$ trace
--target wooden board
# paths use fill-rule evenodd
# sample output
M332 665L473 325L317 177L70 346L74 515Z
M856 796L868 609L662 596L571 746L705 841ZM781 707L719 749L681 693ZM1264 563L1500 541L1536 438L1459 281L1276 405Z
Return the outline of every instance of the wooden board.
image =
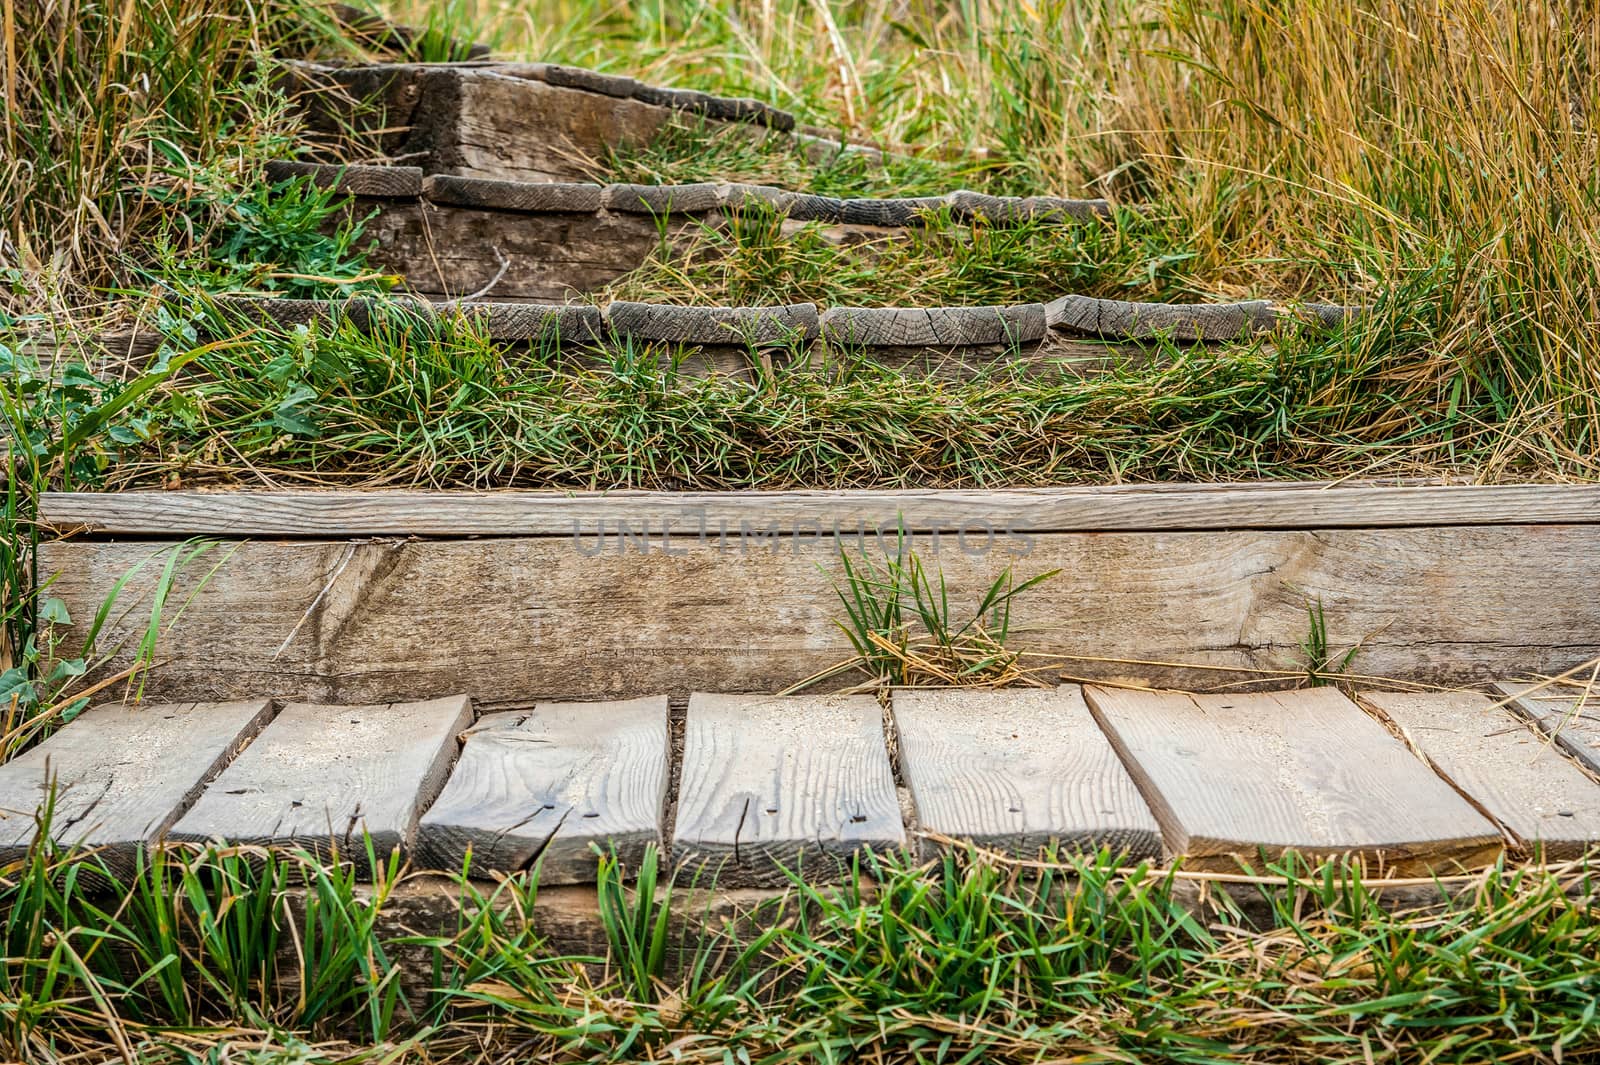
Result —
M60 845L95 849L113 872L130 872L140 846L159 838L187 808L204 785L271 716L271 702L260 700L214 704L136 705L106 704L88 709L47 740L0 766L0 864L22 857L37 832L36 815L55 787L50 836Z
M660 224L649 215L618 213L592 214L524 214L439 204L391 203L367 224L366 235L376 240L371 261L379 268L402 275L414 291L431 295L498 300L562 300L601 288L642 264L663 240ZM667 239L674 240L693 230L697 223L675 220Z
M1105 847L1135 860L1157 857L1161 851L1160 828L1107 739L1095 723L1076 685L1050 690L979 690L897 691L892 699L901 765L916 808L916 827L1029 857L1046 848L1093 852Z
M1332 687L1259 694L1199 695L1086 688L1091 707L1162 824L1168 848L1193 868L1236 868L1241 861L1259 867L1259 856L1293 850L1312 856L1355 854L1401 873L1422 870L1446 872L1491 861L1502 847L1499 831L1374 720Z
M575 527L590 532L600 523L634 522L694 533L703 517L714 532L722 523L736 530L742 522L815 522L823 528L893 528L901 521L910 532L945 531L987 525L1030 532L1374 528L1459 525L1600 523L1600 485L1404 486L1264 482L1224 484L1170 484L976 490L840 490L715 492L403 491L136 491L111 494L45 492L40 495L40 517L48 526L113 534L327 536L404 535L435 536L571 536Z
M688 707L678 804L673 834L673 854L679 882L773 885L785 882L784 870L802 873L808 882L832 882L848 871L848 858L862 849L886 851L903 846L905 838L877 700L870 696L759 697L694 693Z
M1576 857L1600 843L1600 783L1509 709L1495 705L1495 700L1476 692L1414 693L1372 693L1359 696L1402 730L1405 739L1447 779L1513 835L1514 842L1541 851L1546 859L1559 861Z
M1591 771L1600 774L1600 695L1591 694L1586 702L1581 699L1581 690L1565 685L1551 685L1536 689L1532 684L1516 682L1498 682L1495 687L1512 701L1510 705L1558 743Z
M216 841L305 849L325 858L334 852L367 872L364 835L369 835L378 861L385 861L395 847L409 848L420 811L440 792L457 749L456 735L473 721L469 698L459 695L419 702L356 706L290 703L243 753L222 771L169 833L172 840L202 843Z
M418 861L428 868L460 872L469 846L474 875L523 870L538 862L541 884L594 882L596 867L595 845L614 852L628 870L636 869L647 845L659 842L659 826L667 779L667 698L661 696L609 703L539 703L532 712L490 714L470 729L461 755L442 794L421 819L418 832Z
M150 698L214 700L259 695L353 703L398 701L459 691L466 676L482 709L525 707L531 700L635 697L642 692L777 691L851 655L835 620L843 613L829 581L843 580L840 550L877 557L895 550L892 519L881 535L782 516L709 524L703 540L688 519L663 538L663 523L607 524L603 540L589 523L564 536L469 540L316 540L225 543L178 574L169 601L187 605L163 630ZM1591 653L1573 635L1600 631L1590 560L1600 556L1600 528L1581 526L1460 527L1424 529L1050 534L985 532L976 524L965 535L915 536L907 544L947 580L953 610L969 610L1008 565L1018 581L1054 569L1060 573L1015 600L1018 647L1060 655L1064 677L1120 678L1183 689L1274 677L1216 670L1294 668L1305 633L1307 597L1321 600L1334 653L1361 641L1355 672L1457 684L1530 669L1558 674ZM75 617L90 618L114 585L135 567L102 638L105 646L137 644L166 551L182 540L64 541L40 545L39 570Z

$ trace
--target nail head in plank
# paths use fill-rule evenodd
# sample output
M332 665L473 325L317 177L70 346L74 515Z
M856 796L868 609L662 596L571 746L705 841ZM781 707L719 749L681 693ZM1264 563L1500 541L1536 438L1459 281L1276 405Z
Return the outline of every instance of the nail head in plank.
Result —
M1088 687L1085 692L1098 721L1117 748L1162 825L1168 848L1192 867L1236 868L1238 863L1291 850L1312 856L1358 854L1397 871L1428 869L1439 871L1491 861L1501 848L1500 832L1379 724L1333 688L1217 696Z
M1079 688L1068 685L1054 690L900 690L892 698L902 770L911 790L919 827L1017 854L1031 855L1047 847L1092 852L1104 847L1136 859L1159 857L1162 841L1159 826L1132 779L1090 713Z
M1513 712L1477 692L1382 693L1364 692L1359 698L1385 715L1443 776L1518 837L1519 841L1539 845L1548 860L1576 858L1600 842L1600 784Z
M303 847L325 858L335 850L367 873L364 833L371 835L375 856L383 862L395 847L410 847L420 811L440 792L456 750L456 737L473 719L468 697L459 695L425 701L359 706L290 703L239 757L221 772L169 834L173 840L196 842L223 841L288 848Z
M541 884L583 883L595 880L597 860L592 845L614 850L626 870L636 870L648 844L659 842L660 812L667 784L667 697L659 696L618 702L537 704L533 711L488 714L469 731L460 757L440 797L420 819L417 841L418 860L428 868L459 872L471 847L473 873L518 871L539 864Z
M1593 694L1580 706L1581 690L1562 685L1549 685L1538 687L1531 683L1501 681L1494 686L1512 700L1512 707L1531 721L1543 732L1550 735L1590 771L1600 775L1600 692Z
M113 871L131 870L138 847L161 836L184 812L204 785L271 716L271 702L265 699L235 702L133 706L106 704L89 709L40 744L0 767L0 862L11 861L25 852L36 831L35 813L48 798L51 781L57 786L50 833L60 845L95 848Z
M846 873L850 857L860 849L887 851L903 846L905 839L894 782L882 732L882 711L870 695L782 696L693 694L688 707L673 849L680 883L715 878L718 883L768 885L786 882L783 870L802 871L807 881L824 882Z

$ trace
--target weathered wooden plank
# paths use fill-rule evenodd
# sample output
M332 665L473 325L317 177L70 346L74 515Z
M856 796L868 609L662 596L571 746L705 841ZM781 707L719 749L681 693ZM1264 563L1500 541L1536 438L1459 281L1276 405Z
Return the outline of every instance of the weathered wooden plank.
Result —
M114 872L129 872L140 847L160 837L186 809L204 785L271 716L271 702L258 699L244 702L209 704L141 705L105 704L89 709L46 741L0 766L0 864L14 860L26 851L37 831L36 815L56 788L49 834L59 845L94 849Z
M1529 683L1501 681L1495 687L1511 700L1511 706L1557 742L1593 772L1600 773L1600 697L1593 694L1585 701L1580 690L1563 685L1549 685L1542 687ZM1538 672L1557 673L1555 669ZM1590 629L1577 631L1595 632Z
M1169 337L1179 340L1227 340L1271 329L1276 322L1272 305L1265 300L1226 304L1167 304L1122 301L1067 295L1045 305L1050 326L1098 336L1129 338Z
M429 804L442 788L457 749L456 736L473 721L469 698L459 695L424 701L360 706L333 706L293 702L220 774L172 829L168 838L182 842L225 842L306 849L324 858L336 853L368 873L364 836L370 836L377 859L384 861L395 847L410 848L420 811Z
M601 288L642 264L663 239L658 224L649 215L620 212L581 215L576 226L568 214L501 212L444 204L398 202L369 222L366 233L377 241L371 257L375 266L404 276L411 288L421 293L492 300L560 301Z
M417 842L418 861L428 868L460 872L470 846L474 875L528 869L538 862L541 884L593 883L596 871L595 846L614 852L628 870L636 869L647 845L659 842L659 822L668 779L667 697L662 696L607 703L538 703L532 712L493 713L469 730L462 753L440 797L420 819Z
M948 205L943 197L918 197L912 198L877 199L856 198L843 200L839 220L845 224L850 224L893 227L908 227L923 224L929 215L943 210Z
M347 164L324 164L287 160L272 160L265 165L265 174L269 182L280 182L299 177L309 177L315 186L353 195L378 198L415 199L423 193L423 175L420 168L405 166L382 166Z
M808 341L817 337L819 326L817 307L810 304L764 307L697 307L615 301L605 307L606 321L619 336L672 343L733 345L784 344Z
M901 690L892 697L901 768L914 800L917 827L1029 857L1045 848L1093 852L1103 848L1137 859L1158 857L1162 842L1159 826L1106 737L1095 723L1076 685L1049 690Z
M40 519L50 528L107 534L333 536L394 535L455 536L493 535L570 537L574 530L625 522L693 532L703 516L714 532L722 524L736 531L742 523L816 524L825 530L905 526L909 532L1009 529L1028 533L1369 528L1475 525L1600 524L1600 485L1380 485L1263 482L1254 484L1163 484L987 490L836 490L724 492L370 491L136 491L116 493L40 493ZM493 305L495 316L521 311L538 318L556 309L540 305ZM563 318L572 312L598 308L561 307Z
M675 185L615 184L606 186L602 192L602 204L607 210L650 215L679 214L702 214L720 209L723 204L726 186L717 182Z
M566 536L446 540L258 541L225 545L178 576L168 602L186 602L184 613L165 625L157 656L166 663L146 681L151 699L216 699L258 694L336 702L375 702L447 694L470 675L480 705L496 709L524 706L529 692L553 699L607 698L647 691L776 691L849 656L830 579L842 580L839 552L894 553L894 515L879 526L839 525L776 511L702 526L691 514L670 523L568 521ZM1252 679L1215 668L1292 669L1301 658L1308 598L1321 601L1331 649L1362 645L1353 668L1363 674L1456 684L1530 669L1557 674L1594 653L1580 635L1600 631L1590 560L1600 555L1600 527L1556 526L1056 534L1006 528L999 519L952 534L912 536L906 543L948 580L953 608L973 603L1009 565L1018 579L1055 569L1060 573L1016 600L1013 621L1028 650L1083 657L1061 661L1067 677L1117 678L1183 688ZM178 536L154 542L59 541L40 545L40 573L76 617L91 617L119 579L143 562L124 587L102 643L135 647L161 566L148 561L182 541ZM1151 662L1193 663L1198 669L1167 668ZM538 648L538 654L506 654L506 647Z
M1547 860L1568 860L1600 844L1600 784L1516 715L1477 692L1399 693L1363 692L1359 698L1399 727L1408 743L1471 800L1513 834L1514 841L1540 850Z
M680 881L770 885L784 882L784 870L803 872L808 881L829 883L847 870L850 857L863 849L887 851L903 846L905 839L877 701L869 696L759 697L694 693L688 709L673 846Z
M1042 338L1046 330L1044 305L1025 304L1013 306L914 308L875 308L841 307L829 308L821 316L821 329L823 337L833 343L846 345L907 347L912 346L935 347L1029 342Z
M533 213L571 213L592 214L600 209L603 186L594 183L572 182L521 182L449 175L430 175L423 184L424 194L434 202L470 207Z
M1160 821L1168 848L1190 867L1232 868L1289 850L1312 856L1358 855L1393 870L1447 872L1493 860L1503 842L1497 829L1381 726L1332 687L1255 694L1197 695L1088 687L1087 701Z

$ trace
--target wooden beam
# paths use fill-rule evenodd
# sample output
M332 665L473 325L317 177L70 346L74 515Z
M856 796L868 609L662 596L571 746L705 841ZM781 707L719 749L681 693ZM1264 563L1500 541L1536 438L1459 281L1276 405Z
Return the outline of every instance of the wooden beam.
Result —
M849 858L861 850L889 851L904 845L905 838L877 700L870 696L818 696L772 697L695 694L688 707L679 797L673 834L673 855L679 882L775 886L788 882L784 870L803 875L808 882L834 882L847 872Z
M1495 687L1511 700L1511 706L1546 734L1551 736L1592 772L1600 773L1600 697L1592 693L1586 702L1581 691L1565 685L1537 686L1531 683L1500 681ZM1538 671L1556 673L1555 669Z
M653 696L624 702L539 704L532 711L489 714L468 731L462 753L443 792L421 819L418 832L418 861L427 868L459 873L471 848L473 874L512 873L538 865L540 884L593 883L597 864L594 848L613 851L630 874L637 869L647 845L659 843L659 824L667 782L667 697Z
M177 575L167 601L186 605L164 623L148 697L175 701L260 696L356 703L402 701L460 691L465 676L484 709L525 708L531 701L629 698L652 692L778 691L851 655L833 582L844 580L839 552L894 553L895 537L841 537L769 526L707 538L661 538L659 525L650 534L477 540L313 540L224 543ZM1581 525L1296 532L1120 533L967 536L914 536L905 543L947 581L953 611L969 610L1009 567L1017 580L1053 570L1058 573L1014 601L1015 646L1066 658L1029 658L1028 666L1057 666L1064 674L1194 689L1284 676L1226 670L1293 670L1302 657L1308 601L1321 602L1332 652L1360 643L1353 669L1362 675L1455 684L1530 670L1556 674L1593 655L1600 605L1593 593L1592 559L1600 556L1600 528ZM101 645L136 647L172 541L60 541L40 545L39 572L76 618L90 618L125 577ZM112 670L130 663L127 650L111 659Z
M1500 831L1378 724L1333 687L1291 692L1197 696L1173 692L1135 692L1089 686L1088 702L1160 821L1169 848L1191 868L1232 869L1291 851L1311 857L1354 855L1396 872L1453 872L1491 862L1502 847Z
M1600 843L1600 783L1511 711L1477 692L1409 693L1363 692L1360 698L1400 729L1406 741L1459 790L1508 831L1516 843L1540 851L1546 860L1561 861L1579 857Z
M0 766L0 865L23 856L37 832L36 814L54 797L50 826L51 836L60 846L93 849L114 873L130 873L139 847L158 839L189 806L206 783L271 716L271 702L259 699L217 704L138 705L106 704L87 710L48 739Z
M225 842L307 850L325 859L335 853L369 875L364 838L370 836L377 861L384 862L395 848L410 848L420 811L438 795L457 749L456 737L473 719L466 695L425 701L365 706L334 706L290 703L243 753L222 771L168 834L174 842Z
M50 528L107 534L273 536L569 536L623 523L697 536L702 518L713 538L721 528L806 522L825 528L893 530L899 521L911 532L1006 529L1029 532L1380 528L1473 525L1600 524L1600 485L1384 486L1266 482L1257 484L1176 484L976 490L841 490L723 492L383 491L139 491L110 494L45 492L40 497L40 519Z
M1104 847L1133 861L1160 856L1162 843L1159 827L1124 766L1093 719L1077 686L1046 690L904 690L893 693L893 709L901 766L914 802L917 827L1030 858L1045 848L1094 852Z

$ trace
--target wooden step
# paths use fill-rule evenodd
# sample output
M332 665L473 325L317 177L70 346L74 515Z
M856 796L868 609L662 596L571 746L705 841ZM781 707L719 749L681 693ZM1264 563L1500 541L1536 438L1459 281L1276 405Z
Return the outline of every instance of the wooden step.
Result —
M872 696L817 696L771 697L695 693L689 700L673 849L680 881L710 880L732 885L772 885L786 882L786 870L816 882L832 882L848 872L850 858L862 850L893 851L906 842L882 725L882 710Z
M668 779L668 701L664 695L621 702L581 703L540 703L531 711L487 714L467 734L463 751L441 795L420 820L417 860L429 869L460 870L470 853L473 873L511 873L538 865L541 883L560 884L594 882L598 849L613 851L627 869L637 868L647 845L660 841L659 825Z
M1293 850L1309 856L1356 855L1383 869L1401 872L1450 872L1488 862L1499 852L1503 838L1494 826L1371 717L1332 687L1261 694L1197 695L1090 687L1085 691L1092 709L1160 820L1170 852L1183 856L1187 867L1233 869Z
M1017 691L949 690L897 691L892 700L901 765L913 799L918 828L1029 858L1048 848L1091 852L1105 848L1134 860L1160 856L1161 831L1132 779L1092 717L1076 685L1051 690Z
M369 873L364 836L370 836L376 859L385 861L394 848L410 848L420 812L439 794L457 749L456 736L473 721L469 698L462 695L426 701L365 706L334 706L290 703L233 762L218 775L191 809L173 827L168 838L180 842L222 842L305 849L321 857L339 856Z
M1535 850L1553 862L1577 857L1600 843L1600 782L1515 714L1487 696L1471 692L1438 693L1363 693L1361 698L1401 730L1406 740L1458 789L1511 834L1514 843Z
M41 808L51 805L49 826L52 838L61 846L91 849L116 873L131 872L138 849L161 836L185 811L204 785L270 717L271 702L258 699L240 702L129 706L115 703L91 707L39 745L0 766L0 865L22 856L36 836Z
M1526 683L1501 681L1495 687L1512 701L1510 705L1561 746L1592 772L1600 773L1600 692L1592 694L1585 701L1582 692L1565 686L1538 686Z

